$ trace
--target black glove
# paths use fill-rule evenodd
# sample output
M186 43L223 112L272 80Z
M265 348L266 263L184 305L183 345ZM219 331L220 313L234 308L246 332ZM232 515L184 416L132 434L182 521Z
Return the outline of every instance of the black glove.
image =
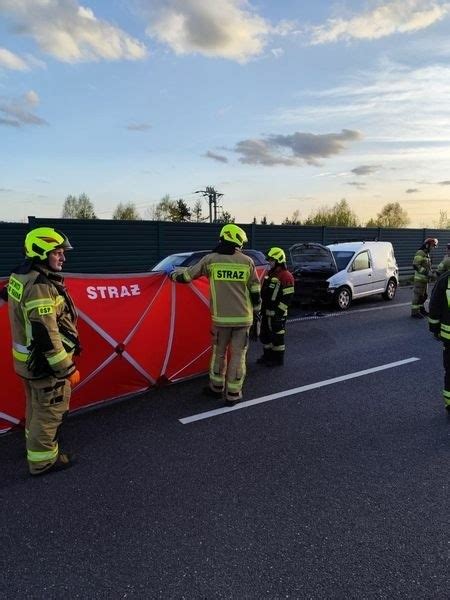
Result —
M249 338L254 341L257 341L259 337L260 333L261 325L261 313L259 312L254 312L253 315L253 322L250 328L249 333Z

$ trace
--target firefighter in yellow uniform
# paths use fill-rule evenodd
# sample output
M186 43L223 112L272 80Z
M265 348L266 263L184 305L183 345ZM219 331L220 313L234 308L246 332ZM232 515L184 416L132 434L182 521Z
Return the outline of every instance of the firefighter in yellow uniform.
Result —
M450 243L448 243L447 246L447 250L446 255L445 255L440 263L437 268L437 275L439 276L448 271L450 271Z
M205 276L209 279L210 291L210 306L212 322L212 353L209 374L209 385L203 392L210 397L222 398L225 393L225 404L232 405L242 399L242 389L246 373L246 359L249 337L249 330L255 315L261 309L260 283L253 260L241 251L243 244L248 241L245 231L233 223L222 226L219 245L210 253L205 256L196 264L182 271L175 271L169 275L172 280L181 283L188 283L201 276ZM228 349L230 353L229 363L227 364Z
M15 371L23 380L26 398L26 419L25 428L28 464L31 475L39 475L70 467L73 462L71 455L60 451L58 441L61 424L68 411L72 385L79 383L80 375L73 361L73 355L79 353L80 349L76 325L77 315L73 302L64 285L64 280L60 273L65 260L64 251L72 248L66 235L50 227L40 227L30 231L25 238L25 261L11 273L7 287L8 293L9 317L13 344L12 351Z
M431 248L437 248L439 241L435 238L427 238L415 255L413 262L414 274L414 279L413 296L411 306L411 317L421 319L428 315L424 305L427 298L428 283L432 277L432 267L430 255Z

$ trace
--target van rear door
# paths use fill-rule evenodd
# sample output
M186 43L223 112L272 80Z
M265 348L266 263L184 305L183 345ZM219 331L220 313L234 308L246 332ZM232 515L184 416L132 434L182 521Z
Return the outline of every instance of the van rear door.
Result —
M373 261L373 283L373 293L383 293L386 289L389 276L389 265L394 264L395 260L393 253L392 247L390 244L381 242L374 242L371 248L371 252ZM390 270L392 271L396 268L395 268Z

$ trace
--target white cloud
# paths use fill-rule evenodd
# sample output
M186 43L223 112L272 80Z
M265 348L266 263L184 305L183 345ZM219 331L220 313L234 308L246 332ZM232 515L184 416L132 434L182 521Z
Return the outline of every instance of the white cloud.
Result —
M213 152L209 150L203 155L203 156L207 158L210 158L218 162L227 163L228 163L228 158L222 155Z
M46 125L47 122L30 111L39 103L39 97L32 89L19 98L15 99L9 99L0 97L0 125L19 128L25 125Z
M358 176L363 176L372 174L376 172L381 168L380 165L362 165L360 166L355 168L351 170L352 173Z
M151 125L148 123L133 123L128 125L127 124L127 129L131 131L142 132L147 131L151 129Z
M29 90L25 95L24 97L25 103L29 105L30 106L36 106L39 102L39 97L37 93L33 90Z
M284 54L284 50L281 48L274 48L270 50L272 51L271 52L275 58L279 58L283 56Z
M347 19L339 18L329 19L326 24L314 27L311 31L311 44L320 44L353 39L377 39L397 33L409 33L426 28L443 19L450 13L450 3L437 0L393 0L389 2L379 3L374 9Z
M177 54L197 53L210 57L219 57L244 62L262 53L268 35L273 31L269 23L254 12L246 0L215 0L209 3L202 0L155 0L149 13L150 23L147 29L147 33L162 43L167 45Z
M348 127L363 129L367 140L400 144L413 143L430 143L450 141L450 105L448 101L450 94L450 67L443 65L434 65L416 69L411 69L401 65L383 62L377 71L355 73L353 77L347 84L321 91L310 91L303 96L306 102L297 107L280 110L274 119L285 124L303 127L312 125L324 127L337 126L344 122Z
M282 165L289 166L300 166L305 163L309 165L318 165L320 159L339 154L345 149L348 142L356 141L362 138L360 132L344 129L340 133L316 134L297 132L291 135L272 135L262 139L249 139L238 142L235 147L235 152L242 155L238 160L244 164L260 164L266 166Z
M346 185L354 187L358 189L359 190L365 189L366 188L366 184L364 183L352 181L353 182L347 182Z
M119 28L105 21L97 19L91 9L79 5L76 0L0 0L0 12L10 17L16 25L17 30L20 34L31 36L43 51L62 61L71 63L76 62L102 59L111 60L127 59L134 60L141 59L146 56L146 49L143 43L129 35Z
M0 47L0 68L8 68L6 69L25 71L29 68L26 62L22 58L8 50Z

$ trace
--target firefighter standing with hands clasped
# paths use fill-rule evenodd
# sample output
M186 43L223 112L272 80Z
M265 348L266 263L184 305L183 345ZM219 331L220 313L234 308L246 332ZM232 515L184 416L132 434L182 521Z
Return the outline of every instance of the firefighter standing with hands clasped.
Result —
M428 296L427 292L428 284L432 277L432 267L430 255L430 249L439 247L437 238L427 238L415 255L413 262L414 274L414 279L413 296L411 306L411 318L423 319L428 313L425 308L424 304Z
M64 285L64 280L60 273L65 261L64 251L72 249L67 236L51 227L40 227L30 231L25 238L25 261L10 274L7 290L14 368L24 384L26 399L26 417L25 430L29 473L34 476L69 468L73 463L72 455L60 451L58 440L61 424L68 411L72 387L80 381L80 375L73 361L73 356L81 352L76 325L77 314L72 300Z
M271 366L283 365L285 350L285 333L287 313L294 294L294 277L287 268L285 252L281 248L271 247L266 254L270 267L264 279L262 290L262 318L260 336L260 340L263 344L263 355L256 361L260 364Z
M253 259L241 252L242 245L247 242L246 232L235 224L226 224L221 228L219 245L197 263L183 270L168 273L172 280L181 283L189 283L198 277L205 276L209 279L210 291L210 306L212 322L212 353L209 374L209 386L203 390L206 395L219 399L225 394L225 404L233 405L242 399L242 389L246 373L246 357L249 339L249 330L254 320L254 315L261 309L260 284ZM229 349L230 361L226 358Z

